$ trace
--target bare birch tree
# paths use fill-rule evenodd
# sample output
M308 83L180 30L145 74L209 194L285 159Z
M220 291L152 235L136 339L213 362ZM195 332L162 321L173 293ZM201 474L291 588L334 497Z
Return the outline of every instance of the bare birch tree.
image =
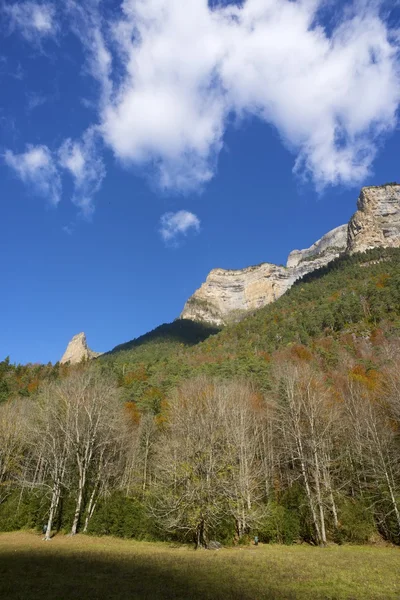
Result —
M75 512L71 529L72 536L77 533L84 505L84 499L87 489L90 475L94 472L94 480L89 501L88 514L89 520L93 513L95 498L100 488L101 479L105 474L112 458L118 450L123 430L122 415L122 408L114 381L101 375L96 369L90 368L67 379L59 390L59 394L63 396L65 402L69 404L71 416L66 433L74 460L77 479Z
M318 375L307 365L287 362L277 366L275 374L277 385L276 393L279 397L277 425L280 434L282 458L287 464L291 463L299 468L306 494L315 532L315 541L322 546L327 543L326 518L326 507L333 498L330 482L330 448L334 431L334 424L337 418L336 406L331 400L327 389ZM331 504L330 509L337 510Z
M49 488L51 497L46 534L46 539L50 539L52 527L62 493L67 489L76 495L75 509L71 530L72 535L76 533L83 513L85 496L89 495L84 529L87 529L89 521L94 511L98 496L104 488L111 474L111 463L119 459L123 427L123 414L114 382L104 377L94 367L73 373L63 380L44 386L34 407L34 415L31 430L31 458L32 464L31 475L32 485Z
M63 382L44 386L33 408L34 412L30 438L33 463L40 466L42 473L41 479L37 478L36 468L34 476L35 484L44 487L50 491L50 506L46 528L45 539L50 541L53 523L58 508L61 495L67 483L67 475L71 457L71 447L68 433L70 424L71 414L69 401L63 392Z
M221 405L222 421L223 430L221 434L225 442L226 463L229 465L228 478L224 486L224 494L227 499L227 507L234 519L238 538L242 538L259 519L261 515L260 502L264 495L263 482L263 464L259 454L259 438L260 430L257 426L257 421L262 415L261 409L256 412L254 404L256 397L250 385L240 382L215 385L215 401Z

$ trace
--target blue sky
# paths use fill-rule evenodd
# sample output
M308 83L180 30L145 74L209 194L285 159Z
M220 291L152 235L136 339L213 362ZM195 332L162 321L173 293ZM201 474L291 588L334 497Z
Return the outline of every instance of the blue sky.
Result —
M14 362L43 362L59 360L70 337L85 330L91 348L103 352L178 316L185 302L213 267L239 268L262 262L284 263L291 249L307 247L327 231L347 221L355 209L360 186L398 180L399 154L398 108L400 103L399 14L397 2L296 0L248 0L244 3L168 0L88 0L82 4L74 0L2 2L0 22L0 168L2 283L0 299L0 360L9 354Z

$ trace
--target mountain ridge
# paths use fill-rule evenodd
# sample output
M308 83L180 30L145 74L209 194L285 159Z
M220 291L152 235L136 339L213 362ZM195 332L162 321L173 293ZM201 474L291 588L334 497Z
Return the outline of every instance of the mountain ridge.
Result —
M160 340L172 339L185 345L192 345L204 340L227 324L239 321L245 316L277 300L298 281L307 275L322 269L339 257L361 252L376 248L400 248L400 184L391 183L378 186L362 187L357 203L357 210L348 223L335 228L324 235L308 248L301 250L292 250L289 254L286 266L279 266L267 262L241 269L213 269L209 274L204 284L188 299L180 316L173 323L161 325L154 330L128 342L120 344L105 354L128 350L141 345ZM61 362L73 364L101 356L88 348L85 335L80 333L71 340Z
M328 232L307 249L291 251L285 267L266 263L237 270L229 269L213 269L205 281L186 302L180 318L200 321L220 327L239 319L248 311L260 308L275 301L287 291L294 283L305 275L327 265L342 254L349 254L379 247L400 247L400 184L391 183L380 186L371 186L362 188L357 203L357 210L347 225L342 225Z

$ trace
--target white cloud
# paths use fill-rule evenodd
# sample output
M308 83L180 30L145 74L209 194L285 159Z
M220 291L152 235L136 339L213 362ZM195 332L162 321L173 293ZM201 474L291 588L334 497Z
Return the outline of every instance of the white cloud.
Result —
M110 79L114 80L114 92L103 95L100 108L101 128L105 141L123 163L155 168L162 187L183 190L203 184L213 176L229 117L256 116L276 129L284 143L295 156L295 171L301 175L311 175L317 185L359 183L369 172L378 147L380 136L396 127L396 113L400 99L399 51L398 39L379 15L379 2L353 1L352 9L336 14L336 26L329 33L319 22L320 11L327 4L321 0L246 0L243 4L217 5L211 10L206 0L125 0L122 4L122 17L113 24L115 69L107 51L106 69L96 71L110 91ZM100 65L105 42L103 38L97 53Z
M30 112L46 103L48 99L44 95L38 94L34 92L29 92L31 93L27 93L27 108L28 112Z
M160 220L160 234L165 242L174 242L178 237L187 235L190 231L198 233L200 229L200 219L194 214L184 210L174 212L168 212L163 215Z
M51 153L47 146L40 145L36 146L28 145L25 153L15 154L10 150L6 150L4 157L6 163L18 176L24 183L32 187L33 192L46 198L51 204L56 205L59 203L61 196L61 181L58 170Z
M77 206L84 217L89 218L94 211L93 198L100 188L105 175L105 169L103 161L99 153L98 143L98 135L94 128L89 128L79 140L66 139L56 153L52 153L47 146L41 145L36 146L28 145L24 153L16 154L10 150L6 150L4 157L5 162L18 176L26 185L33 187L34 192L48 199L53 205L57 205L61 198L62 185L60 172L60 168L64 169L73 177L74 191L71 201Z
M70 19L70 26L83 44L86 71L99 83L98 123L90 127L80 140L66 139L58 153L58 164L72 175L74 183L73 201L87 217L93 210L93 196L99 189L106 172L99 151L99 136L110 147L119 162L152 173L163 190L184 191L201 187L215 175L218 156L224 144L224 135L230 122L255 117L274 128L294 158L294 172L301 177L311 177L317 187L333 184L358 185L369 173L383 137L397 126L397 113L400 101L400 34L379 11L385 0L349 0L344 10L325 0L274 0L214 1L212 8L207 0L122 0L119 12L113 7L113 22L106 19L101 0L65 0L61 3ZM55 34L58 28L53 3L27 1L4 5L12 27L17 27L28 40ZM31 177L23 159L34 147L22 155L6 154L8 163L26 180ZM329 27L324 28L320 16L332 7ZM55 189L60 181L55 159L47 155L56 177ZM166 222L162 235L167 239L171 230Z
M79 39L83 46L86 52L85 70L89 74L100 84L102 101L104 102L110 97L112 85L110 80L112 64L112 56L104 38L103 31L104 21L101 15L100 10L101 0L86 0L83 2L80 0L64 0L66 11L69 16L71 29Z
M36 2L28 0L24 2L5 3L3 7L4 15L8 17L10 29L19 31L24 38L31 42L39 42L42 38L54 36L58 30L58 25L55 16L55 10L53 4L46 2Z
M74 194L72 200L80 209L84 216L88 217L94 212L93 197L100 188L105 174L105 169L104 164L99 154L97 137L95 129L89 129L82 137L80 141L65 140L58 152L60 165L70 173L74 181Z

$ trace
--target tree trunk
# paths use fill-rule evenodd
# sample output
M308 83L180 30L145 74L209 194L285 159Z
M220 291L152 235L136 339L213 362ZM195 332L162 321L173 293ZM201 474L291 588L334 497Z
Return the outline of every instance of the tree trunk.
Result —
M313 453L314 457L315 473L315 481L317 500L319 510L320 524L320 544L325 546L327 542L326 536L325 519L323 506L321 489L320 480L320 473L319 460L317 450L314 443Z
M306 492L314 524L317 540L318 545L321 540L321 534L317 516L315 508L311 490L307 471L303 454L302 447L301 438L298 441L301 468L303 479L305 484Z
M71 530L71 535L76 535L78 527L82 508L83 496L86 480L86 462L83 464L78 458L79 474L78 493L76 505L73 522Z
M199 523L197 527L196 534L196 549L201 548L206 548L207 546L207 542L205 534L205 523L203 518Z
M45 541L49 541L51 538L51 533L53 522L57 509L59 501L60 495L60 483L58 480L53 487L52 498L51 503L48 520L46 530L45 537Z
M94 486L90 497L86 516L83 531L83 533L86 533L88 528L89 522L94 512L97 502L96 496L97 488L97 481L95 485L96 486Z

